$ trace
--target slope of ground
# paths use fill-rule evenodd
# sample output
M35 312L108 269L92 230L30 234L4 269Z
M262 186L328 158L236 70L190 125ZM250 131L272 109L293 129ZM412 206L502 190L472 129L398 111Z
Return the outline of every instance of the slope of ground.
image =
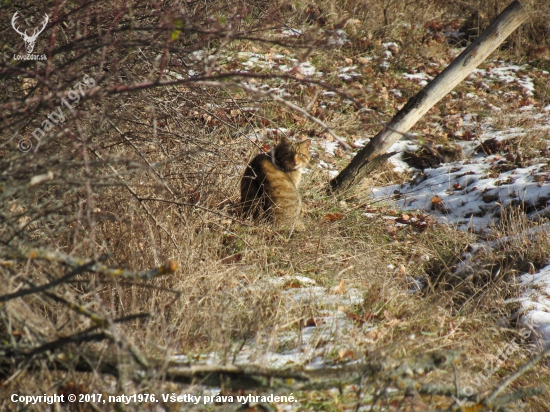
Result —
M352 246L323 227L334 226L371 238L373 224L387 239L366 242L386 251L384 260L377 264L385 279L374 281L373 261L364 261L352 252L330 275L300 265L301 259L291 253L286 258L292 275L285 270L273 278L273 270L252 286L239 285L235 293L242 296L275 288L283 297L285 308L309 308L294 326L299 330L288 329L292 322L281 327L267 328L252 341L244 342L230 356L235 364L302 370L360 364L362 355L391 344L401 346L403 353L414 353L416 349L464 346L472 350L478 345L471 335L500 320L503 338L488 337L518 345L508 334L516 321L534 333L527 339L523 335L519 346L512 346L517 357L507 367L512 367L537 352L541 332L546 333L540 303L538 312L529 311L533 301L539 300L527 291L517 312L509 306L518 301L518 282L527 282L525 277L516 277L527 263L540 268L548 254L548 238L537 239L537 247L527 251L525 245L517 249L517 242L529 237L530 230L518 231L519 220L526 226L536 226L543 222L550 190L546 183L550 108L545 97L550 73L529 65L518 65L500 60L488 61L445 99L421 122L420 130L405 137L390 150L402 152L389 161L392 165L375 180L391 181L392 178L404 183L368 189L328 209L316 200L323 196L311 182L318 182L319 171L332 178L353 155L339 139L358 149L367 143L369 136L365 134L364 122L371 122L371 136L382 126L378 123L399 108L418 87L424 86L445 66L444 61L417 62L415 67L404 72L392 68L391 62L401 53L400 47L394 42L381 43L372 53L354 58L325 59L315 55L305 62L275 48L264 54L259 50L238 53L240 61L230 62L232 70L253 70L268 72L275 68L301 78L326 82L360 99L367 108L357 111L351 108L352 101L334 92L303 89L299 94L285 86L284 80L252 81L253 87L308 107L311 113L334 126L334 134L303 128L308 126L301 116L293 116L293 124L280 122L280 127L259 127L246 132L245 138L267 149L281 134L312 137L315 158L305 185L306 218L311 227L304 238L316 239L318 227L324 234L318 238L317 248L298 234L288 247L310 255L315 250L315 263L324 260L321 244L345 242L345 251ZM427 322L423 316L415 321L410 310L423 312L435 303L429 299L418 303L413 294L428 290L449 293L443 300L455 302ZM209 364L226 361L228 354L203 354L204 361ZM519 216L501 221L501 217L520 207ZM388 289L388 297L373 296L372 289ZM330 246L324 246L324 253L339 260ZM447 49L447 62L461 50ZM299 28L284 33L290 36L300 36ZM514 235L516 243L497 240ZM248 248L239 249L238 259L242 259ZM338 36L343 45L349 41L343 33ZM452 313L470 313L459 320ZM546 278L534 276L543 287ZM341 395L344 409L349 395ZM177 357L182 362L189 362L189 356ZM486 362L493 362L499 355L491 355ZM466 229L477 236L459 234ZM525 323L528 317L540 323ZM302 398L296 408L304 407Z
M6 393L53 393L156 394L160 402L146 400L116 407L127 410L449 410L453 401L482 409L476 402L538 353L549 332L547 292L550 239L546 233L549 186L550 79L547 48L533 44L533 27L547 34L539 15L522 37L517 35L437 105L393 148L401 152L347 197L336 198L326 190L329 182L402 106L459 54L477 27L490 18L466 5L448 5L447 15L431 6L378 1L359 13L351 3L321 2L304 6L283 2L271 10L258 3L228 10L225 5L205 11L200 22L176 20L150 25L151 36L138 48L129 34L127 47L91 63L76 55L60 56L62 72L55 72L61 88L46 102L39 86L52 87L39 74L17 69L6 82L6 139L0 198L4 203L2 245L54 249L45 259L33 249L28 254L1 251L2 297L67 276L67 257L86 256L117 270L78 275L45 293L11 299L1 306L1 353L10 353L2 363L2 405L12 406ZM305 233L277 233L268 225L241 220L236 212L239 180L250 157L275 145L283 134L293 139L312 138L313 159L302 184ZM21 136L29 136L64 98L84 72L96 81L63 124L52 129L26 153L12 153ZM505 388L507 393L537 385L548 389L548 364L543 360ZM535 392L515 394L514 405L534 411L549 410L548 397ZM235 387L231 367L261 371L264 385ZM138 273L154 266L170 276L158 279L118 278L121 266ZM226 401L230 397L267 394L272 392L294 401ZM127 17L145 10L140 25L156 16L146 1L141 8L120 13ZM166 400L161 395L212 397L202 403ZM230 368L217 385L207 382L216 367ZM278 379L286 372L316 377L304 384L298 378ZM119 44L124 35L118 33L105 44ZM25 99L14 99L12 90L24 90ZM82 408L102 409L94 400ZM19 363L12 360L29 353L33 356ZM270 24L254 26L254 18ZM193 367L207 372L194 376ZM73 76L63 84L63 73Z

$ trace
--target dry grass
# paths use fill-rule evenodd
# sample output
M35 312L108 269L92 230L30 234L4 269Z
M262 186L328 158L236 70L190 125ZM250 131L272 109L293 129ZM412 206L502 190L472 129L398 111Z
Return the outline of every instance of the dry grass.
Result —
M516 310L506 300L519 294L513 277L545 262L550 245L545 231L529 239L524 233L534 225L516 210L506 211L493 237L512 236L501 248L474 255L467 270L458 276L456 270L476 236L429 220L426 228L399 227L385 216L403 214L387 204L372 204L367 193L372 186L406 181L388 166L343 201L326 193L328 176L314 165L302 183L306 232L287 236L266 226L240 221L234 213L238 183L244 166L260 145L275 142L277 132L251 143L250 129L256 127L288 127L288 136L311 135L318 140L325 136L319 128L272 103L255 98L230 85L219 88L179 85L87 100L67 126L72 132L49 133L40 143L40 151L23 155L11 153L1 161L12 174L3 176L3 188L14 187L36 175L52 171L55 177L50 183L3 198L4 244L55 249L77 257L109 256L105 264L137 271L158 266L170 259L180 266L174 275L146 282L122 281L98 275L81 275L55 291L108 320L146 311L151 316L110 328L115 337L108 342L82 344L71 349L76 354L91 350L120 359L120 378L105 378L97 372L51 371L45 358L31 368L14 363L2 369L0 403L12 407L5 394L72 393L184 392L196 393L205 387L167 382L160 376L134 377L129 345L163 363L180 354L196 364L215 356L220 363L233 363L245 345L254 344L255 357L300 348L306 322L339 311L355 322L350 330L334 328L328 337L317 335L315 343L335 365L366 358L401 358L434 349L465 348L467 361L459 366L462 375L474 376L500 347L517 335L512 320L502 329L496 323ZM311 110L350 142L373 134L418 87L409 85L400 101L386 92L397 85L402 71L436 61L441 69L452 57L455 49L437 38L426 38L425 24L433 20L483 26L494 17L495 7L462 1L447 7L419 2L377 1L318 2L324 28L348 18L360 20L345 27L352 43L341 49L314 51L310 58L335 86L358 98L377 115L365 115L344 104L326 108L322 96ZM94 322L47 296L35 296L11 301L2 307L0 333L4 341L29 347L92 327ZM41 285L64 274L62 265L9 258L0 267L2 295L26 287L25 279ZM383 41L398 41L401 49L387 72L380 69L377 60L365 70L361 82L343 82L337 78L333 63L381 54ZM148 79L148 73L158 69L157 50L146 50L144 57L134 51L116 67L103 78L102 88L117 84L122 73L135 82ZM299 393L304 410L346 410L356 402L355 392L316 391ZM290 291L308 288L295 276L307 276L334 297L358 289L363 303L344 306L317 299L298 300ZM522 44L534 44L530 36L541 36L548 45L546 22L534 18L499 56L519 56ZM529 357L531 348L525 343L486 383L483 390L493 387ZM235 57L238 51L300 52L285 46L236 42L222 52ZM294 99L305 107L314 96L315 86L294 83L285 85ZM443 111L470 111L475 103L449 108L445 99L417 126L426 129ZM303 23L308 17L306 5L282 16L294 24ZM524 376L517 386L527 385L548 372L545 363ZM428 284L422 296L407 293L416 277ZM547 401L540 396L527 407L534 411L547 410ZM526 150L542 150L539 135L530 142L520 143ZM343 153L329 159L340 168L348 162L350 156ZM502 128L530 121L503 116ZM452 383L453 377L438 371L432 379ZM28 135L36 123L21 124L21 134ZM35 121L42 120L52 107L35 112ZM15 89L24 75L5 80ZM547 88L542 87L537 99L547 101ZM402 25L412 20L418 23L412 31ZM531 60L534 46L520 57ZM466 93L469 86L461 84L455 92ZM535 58L548 57L547 45L545 50ZM429 407L429 400L418 400L423 407ZM505 1L494 2L500 11ZM167 410L177 410L173 405L162 405ZM446 142L449 136L432 136ZM377 215L367 219L365 210Z

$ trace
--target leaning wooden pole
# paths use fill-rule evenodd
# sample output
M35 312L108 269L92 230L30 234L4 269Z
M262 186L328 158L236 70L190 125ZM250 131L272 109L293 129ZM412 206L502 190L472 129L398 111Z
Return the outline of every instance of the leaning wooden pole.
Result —
M518 27L527 19L528 13L519 1L515 1L503 11L481 35L442 72L431 82L411 99L377 135L356 155L348 166L330 182L332 190L337 194L345 192L357 184L371 171L387 157L386 151L396 142L432 107L473 71L483 61Z

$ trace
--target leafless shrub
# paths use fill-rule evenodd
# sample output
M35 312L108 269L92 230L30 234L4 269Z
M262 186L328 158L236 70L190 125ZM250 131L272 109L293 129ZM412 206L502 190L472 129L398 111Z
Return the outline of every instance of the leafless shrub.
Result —
M2 9L2 45L10 53L1 63L2 95L1 219L2 295L6 303L2 309L1 336L11 342L8 351L14 362L2 363L2 374L11 382L22 370L21 360L44 355L56 347L87 342L85 346L103 350L109 347L90 342L112 342L122 362L126 352L137 364L146 364L140 350L166 355L194 345L229 347L228 340L249 337L279 314L271 310L273 296L233 294L232 287L255 282L253 278L244 278L219 264L219 235L238 219L233 212L235 190L244 164L255 147L243 131L260 120L254 115L262 101L243 93L240 82L257 77L268 79L278 74L224 72L217 62L237 59L240 42L267 42L304 50L314 44L314 39L305 35L299 39L282 35L288 17L278 4L256 4L248 1L151 3L140 1L129 4L96 1L67 3L50 8L36 4L18 11L32 27L32 16L51 14L50 23L40 37L34 51L48 56L46 61L17 60L25 45L9 24L16 7ZM181 278L168 277L155 283L132 280L135 274L145 268L157 267L149 276L173 273L178 265ZM129 274L121 281L117 268L126 268ZM249 310L236 310L246 300ZM132 333L142 329L143 340ZM110 324L109 332L96 332ZM89 260L70 260L87 256Z

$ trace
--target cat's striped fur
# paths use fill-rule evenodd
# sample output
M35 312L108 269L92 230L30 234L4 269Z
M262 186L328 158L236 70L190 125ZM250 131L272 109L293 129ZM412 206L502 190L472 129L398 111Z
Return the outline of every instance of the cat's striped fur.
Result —
M241 201L244 217L252 216L256 220L265 219L274 223L277 228L285 228L293 230L303 230L303 224L300 219L302 201L298 189L301 178L302 170L309 162L311 158L309 151L311 140L306 140L298 142L292 142L284 136L280 142L270 153L259 154L249 163L241 180Z

